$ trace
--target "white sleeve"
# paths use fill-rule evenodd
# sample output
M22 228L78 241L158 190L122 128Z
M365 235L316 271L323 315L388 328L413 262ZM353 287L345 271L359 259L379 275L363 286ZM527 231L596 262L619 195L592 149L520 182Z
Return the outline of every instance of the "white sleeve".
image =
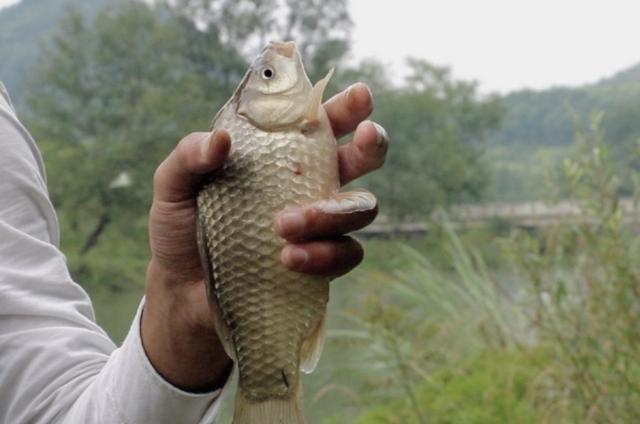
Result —
M102 424L175 423L203 423L213 419L219 410L221 401L220 391L202 394L187 393L172 386L156 372L144 353L139 332L142 304L134 320L129 334L121 347L117 348L104 331L96 324L91 303L85 291L70 278L63 254L58 249L58 226L55 214L47 193L43 166L39 151L29 134L16 118L4 89L0 83L0 423L98 423Z

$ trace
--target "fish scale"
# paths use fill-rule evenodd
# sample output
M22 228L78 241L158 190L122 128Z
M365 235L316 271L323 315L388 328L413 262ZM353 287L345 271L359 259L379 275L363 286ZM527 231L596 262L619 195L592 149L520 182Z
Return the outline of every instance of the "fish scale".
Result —
M215 126L227 130L232 138L232 150L226 164L213 178L213 182L204 188L198 198L198 207L202 212L204 228L214 229L208 232L207 247L212 266L214 290L223 318L229 328L236 351L239 371L239 384L248 400L258 402L279 397L286 398L294 395L299 381L300 353L302 344L324 316L329 292L328 279L300 274L287 269L280 263L280 252L285 242L276 235L273 226L273 217L286 206L297 205L329 197L337 188L337 161L335 140L325 121L323 136L311 139L300 132L266 132L237 117L231 110L221 114Z

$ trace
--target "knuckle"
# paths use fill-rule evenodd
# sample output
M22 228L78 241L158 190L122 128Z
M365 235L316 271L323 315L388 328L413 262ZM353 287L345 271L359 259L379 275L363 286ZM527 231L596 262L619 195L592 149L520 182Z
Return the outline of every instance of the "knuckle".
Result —
M189 152L195 148L198 147L199 143L205 139L209 133L201 132L192 132L178 142L176 150L180 159L182 159L189 156Z
M179 160L184 158L186 155L194 139L195 135L195 133L191 133L186 137L179 141L175 149L175 151L176 155Z
M194 140L198 140L203 138L210 133L202 132L191 132L180 141L179 144L184 142L185 143L189 143L193 141Z

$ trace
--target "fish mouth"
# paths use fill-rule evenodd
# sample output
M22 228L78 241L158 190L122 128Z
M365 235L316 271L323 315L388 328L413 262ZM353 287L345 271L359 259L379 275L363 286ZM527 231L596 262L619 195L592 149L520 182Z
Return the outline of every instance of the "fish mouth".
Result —
M293 58L296 51L296 46L295 42L290 41L286 42L279 42L271 41L267 47L269 49L275 50L279 54L288 58Z

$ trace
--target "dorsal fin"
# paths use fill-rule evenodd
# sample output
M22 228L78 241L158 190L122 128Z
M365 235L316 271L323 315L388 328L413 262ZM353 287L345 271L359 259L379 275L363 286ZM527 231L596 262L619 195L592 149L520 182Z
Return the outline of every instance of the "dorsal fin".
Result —
M305 131L311 128L317 128L320 122L320 112L322 105L323 96L327 86L335 70L333 67L325 77L316 83L313 87L309 97L309 100L306 111L303 118L302 127Z

